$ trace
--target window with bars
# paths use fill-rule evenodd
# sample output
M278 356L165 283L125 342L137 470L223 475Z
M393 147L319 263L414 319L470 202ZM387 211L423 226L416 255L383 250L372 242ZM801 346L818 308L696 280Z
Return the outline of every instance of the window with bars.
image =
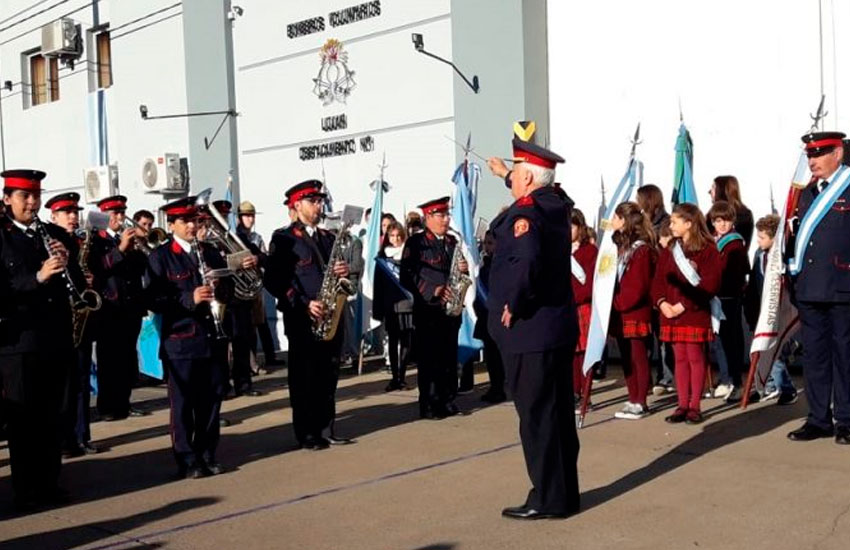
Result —
M59 66L58 59L54 57L46 58L39 53L29 56L29 77L30 99L30 106L35 106L50 102L58 101L60 99L59 78Z
M97 84L98 88L107 88L111 86L113 82L112 78L111 59L111 44L109 31L104 31L96 34L96 50Z

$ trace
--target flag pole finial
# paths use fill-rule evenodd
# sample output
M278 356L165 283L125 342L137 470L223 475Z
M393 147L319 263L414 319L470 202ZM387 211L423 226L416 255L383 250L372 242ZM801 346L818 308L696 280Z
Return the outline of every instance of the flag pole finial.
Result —
M823 120L829 112L824 110L825 99L825 95L821 94L820 102L817 110L815 114L810 114L810 118L812 119L813 123L810 129L810 132L813 132L817 130L822 127Z
M638 122L634 136L631 140L632 146L631 153L631 157L635 157L636 147L642 142L640 139L640 122Z
M679 113L680 124L683 124L683 115L681 98L679 97L678 101Z

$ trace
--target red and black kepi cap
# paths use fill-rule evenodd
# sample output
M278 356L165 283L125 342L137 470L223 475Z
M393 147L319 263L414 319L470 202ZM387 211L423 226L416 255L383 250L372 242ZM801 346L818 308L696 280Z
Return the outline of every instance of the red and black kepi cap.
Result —
M805 144L806 153L809 158L823 155L829 153L837 147L843 145L843 141L846 136L843 132L829 131L831 132L812 132L802 136L801 139Z
M101 212L116 211L125 211L127 207L127 198L122 195L116 195L107 197L97 202L97 205Z
M286 199L285 204L291 207L298 201L305 198L316 197L324 198L328 195L322 192L323 183L318 180L308 180L290 187L285 193Z
M74 191L57 195L51 198L45 203L45 207L49 209L53 212L62 211L79 211L84 209L79 206L80 195Z
M193 218L197 215L196 196L188 196L171 202L159 208L161 209L168 218Z
M13 169L0 172L0 177L4 178L4 188L13 189L18 189L28 191L41 191L41 181L46 177L46 173L42 171L29 169Z
M554 169L558 163L564 163L565 159L553 152L545 148L529 142L514 137L512 142L514 155L513 162L526 162L549 169Z
M418 206L422 211L425 216L436 212L447 212L449 208L450 197L446 196L426 202Z

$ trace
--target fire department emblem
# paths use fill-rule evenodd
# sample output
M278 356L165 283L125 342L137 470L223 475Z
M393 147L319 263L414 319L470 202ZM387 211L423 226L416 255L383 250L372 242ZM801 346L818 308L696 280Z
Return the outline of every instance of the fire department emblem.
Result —
M345 104L348 97L356 85L354 78L355 72L349 69L347 65L349 53L345 51L341 42L335 39L329 39L319 51L321 65L317 77L313 79L314 85L313 92L322 102L324 106L330 105L335 101Z

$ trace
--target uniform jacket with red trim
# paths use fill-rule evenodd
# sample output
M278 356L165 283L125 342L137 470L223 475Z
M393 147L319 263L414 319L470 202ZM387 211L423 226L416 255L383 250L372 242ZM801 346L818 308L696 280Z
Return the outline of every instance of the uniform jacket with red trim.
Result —
M428 229L413 235L405 242L400 268L400 283L414 296L414 315L432 315L444 317L447 321L459 320L459 317L450 317L445 314L440 298L436 293L438 288L447 285L452 259L457 242L455 237L449 233L441 239Z
M148 260L146 256L132 246L124 253L119 249L120 237L114 238L102 229L92 239L89 262L94 278L94 288L100 295L107 310L112 307L140 316L146 315L142 280L146 272ZM108 314L100 317L108 323Z
M41 238L28 236L6 216L0 218L0 355L9 355L35 351L73 349L69 292L61 275L54 275L45 283L38 283L36 275L48 255ZM71 255L76 249L70 235L57 225L45 222L44 227L50 237L63 243ZM85 289L85 279L76 261L69 261L67 269L78 289Z
M815 302L850 302L850 236L850 186L846 191L840 195L815 229L804 249L804 257L801 271L793 280L794 299L798 301ZM813 182L801 192L796 213L797 219L801 220L816 198L817 184ZM794 251L790 245L786 250Z
M721 285L717 295L722 298L735 298L742 299L747 280L747 276L750 270L750 266L746 248L743 240L735 239L724 246L723 250L720 251L721 263Z
M682 274L675 262L670 248L662 249L659 256L651 291L653 304L656 308L661 301L665 300L672 305L681 303L686 310L679 316L670 320L663 315L658 316L662 325L688 327L711 328L710 302L720 289L721 275L720 255L714 243L708 243L705 247L698 251L685 251L686 258L696 263L696 270L701 279L699 285L693 287Z
M146 292L148 308L162 315L160 357L174 359L209 358L212 354L215 329L209 303L194 304L194 292L203 282L196 255L191 251L187 252L172 238L153 251L149 258L149 272L150 284ZM206 243L199 243L208 269L217 269L227 267L217 250ZM232 281L228 278L221 278L215 289L216 300L226 303L232 299Z
M616 283L612 305L617 317L624 322L629 321L650 323L652 319L652 306L651 289L657 254L655 248L644 243L632 251L620 280Z
M492 222L490 228L497 240L490 277L490 291L488 299L488 327L490 334L503 353L521 353L553 350L562 346L575 347L578 331L570 277L571 245L571 227L570 218L573 202L561 191L553 187L542 187L515 202ZM501 319L505 305L513 315L510 328L503 327Z
M312 322L308 313L308 304L318 296L324 277L324 267L329 258L335 239L334 234L319 227L311 238L302 222L294 222L288 226L275 231L270 242L264 277L265 288L277 299L277 308L284 314L284 326L286 335L308 337L311 333ZM315 243L315 249L309 242ZM317 251L321 253L321 257L317 256Z
M575 303L577 305L588 304L592 302L593 282L595 268L598 252L598 246L588 242L580 245L573 255L575 259L582 268L586 276L584 284L581 284L575 276L571 276L572 289Z

